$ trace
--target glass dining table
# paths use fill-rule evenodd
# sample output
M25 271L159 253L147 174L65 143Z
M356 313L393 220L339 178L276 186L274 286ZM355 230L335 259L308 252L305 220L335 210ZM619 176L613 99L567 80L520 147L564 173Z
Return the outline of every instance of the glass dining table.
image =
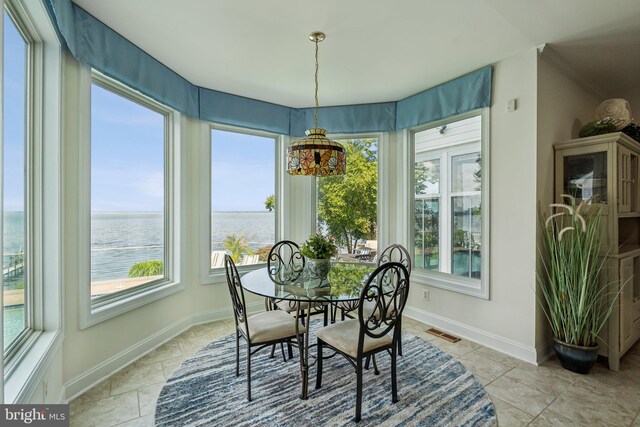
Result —
M249 272L242 277L242 286L248 292L276 300L290 301L294 305L297 319L306 319L304 326L305 331L303 338L298 340L302 381L301 399L308 399L308 382L309 368L314 362L309 364L309 315L314 308L327 304L332 308L340 306L355 309L361 292L371 272L375 270L375 264L365 263L349 263L337 262L332 263L328 271L319 273L307 264L300 270L283 269L279 270L264 268ZM296 321L296 336L300 336L300 324Z

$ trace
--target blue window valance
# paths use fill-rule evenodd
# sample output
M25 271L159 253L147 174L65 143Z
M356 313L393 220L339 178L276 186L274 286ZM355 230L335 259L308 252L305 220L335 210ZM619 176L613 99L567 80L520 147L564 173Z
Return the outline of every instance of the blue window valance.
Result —
M194 85L114 31L109 27L69 0L43 0L62 40L76 59L160 102L182 113L202 120L295 136L303 136L304 130L313 127L313 108L297 109L200 87ZM329 128L332 133L353 133L382 132L409 128L490 105L491 99L492 67L488 66L481 69L396 102L392 102L326 107L319 108L319 125Z

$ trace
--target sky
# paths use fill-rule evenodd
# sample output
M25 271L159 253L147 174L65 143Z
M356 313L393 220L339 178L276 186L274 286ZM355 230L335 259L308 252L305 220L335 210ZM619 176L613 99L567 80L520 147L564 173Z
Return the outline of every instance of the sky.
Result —
M92 119L91 142L91 189L92 211L162 211L164 199L163 175L164 165L164 117L158 113L93 84L91 96ZM274 193L275 181L275 139L218 130L212 130L212 207L214 211L265 211L264 202L269 195Z
M5 11L4 14L4 98L4 160L3 164L4 176L4 210L9 211L24 211L24 182L25 172L24 168L25 132L25 88L26 44Z
M212 211L265 211L265 201L269 195L275 194L275 139L266 137L216 130L212 130L212 147L211 151L212 161L211 182L212 194Z
M91 92L91 211L163 211L164 202L164 116L112 92L106 90L94 83Z

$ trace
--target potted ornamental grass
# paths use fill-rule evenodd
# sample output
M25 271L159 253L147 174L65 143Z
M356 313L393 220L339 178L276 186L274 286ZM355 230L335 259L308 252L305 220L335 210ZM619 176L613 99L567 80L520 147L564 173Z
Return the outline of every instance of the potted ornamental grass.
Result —
M554 349L563 367L571 371L583 374L588 373L596 360L599 348L597 338L613 308L608 302L608 286L600 281L607 258L601 252L602 245L600 224L601 208L584 200L576 205L575 198L569 195L561 195L567 203L549 204L550 214L540 216L544 243L541 251L542 263L542 270L538 277L538 282L542 295L539 301L550 324L554 339Z
M331 237L322 235L321 233L311 235L300 247L300 254L305 257L308 269L312 275L319 277L326 277L330 268L330 258L338 253L338 249L334 241Z

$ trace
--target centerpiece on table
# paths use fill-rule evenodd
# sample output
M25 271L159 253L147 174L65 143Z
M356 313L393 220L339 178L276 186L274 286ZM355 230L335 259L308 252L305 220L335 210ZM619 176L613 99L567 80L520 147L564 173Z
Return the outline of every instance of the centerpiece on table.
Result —
M305 257L308 270L313 277L326 278L330 269L330 258L337 254L338 249L332 238L325 236L320 233L317 233L309 237L300 248L301 255Z
M554 349L563 367L571 371L587 375L596 360L599 348L597 338L612 310L612 305L608 304L609 293L607 284L601 282L601 274L604 270L606 258L601 252L600 208L583 200L576 206L575 198L569 195L562 195L568 204L549 204L551 211L546 217L541 215L541 225L544 242L541 252L543 269L538 275L538 282L543 297L539 300L550 324L554 339Z

